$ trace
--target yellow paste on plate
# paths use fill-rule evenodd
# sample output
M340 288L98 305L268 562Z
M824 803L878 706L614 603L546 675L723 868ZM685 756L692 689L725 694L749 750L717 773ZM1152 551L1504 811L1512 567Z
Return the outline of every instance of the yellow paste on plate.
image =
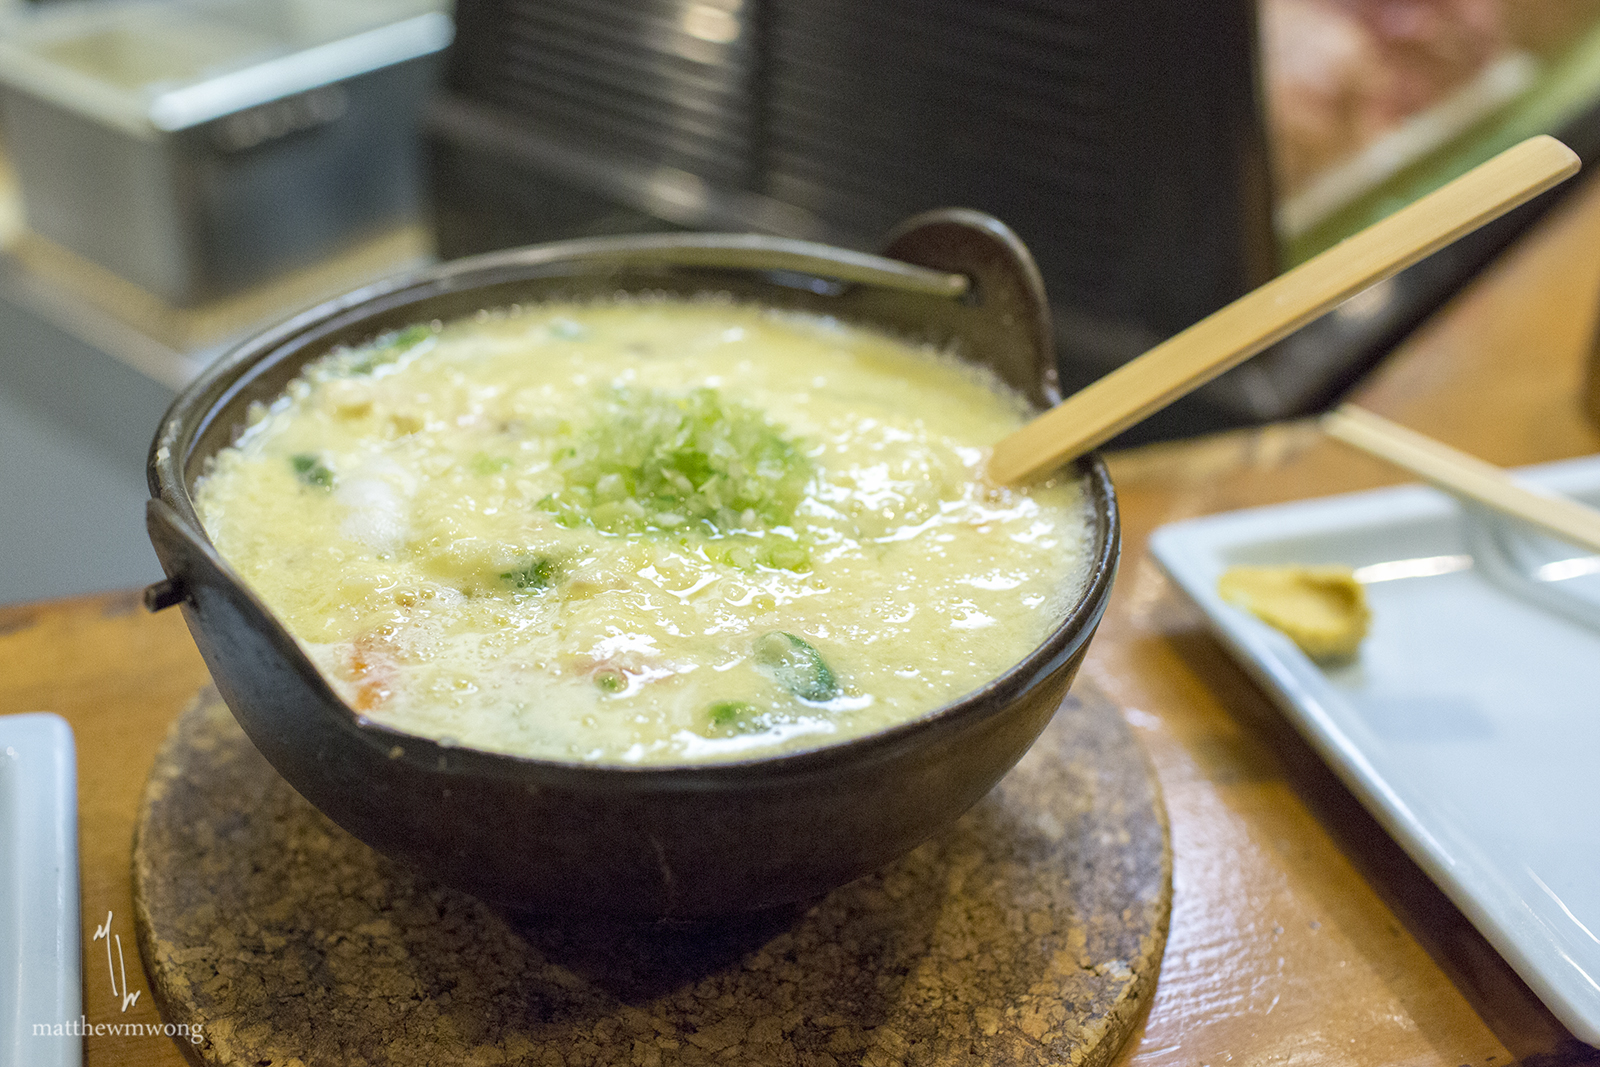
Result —
M1353 658L1366 634L1371 614L1362 588L1351 568L1336 565L1314 566L1287 565L1283 566L1237 566L1228 569L1218 581L1218 591L1222 598L1247 610L1291 638L1308 655L1321 661Z
M978 476L985 449L1027 417L1026 405L979 372L949 357L837 322L720 301L637 300L509 308L455 323L417 326L317 360L216 459L197 488L198 508L212 541L297 638L344 698L370 720L458 745L561 760L650 763L728 758L824 744L913 718L975 689L1035 649L1075 600L1083 584L1090 516L1073 479L1023 489L986 487Z

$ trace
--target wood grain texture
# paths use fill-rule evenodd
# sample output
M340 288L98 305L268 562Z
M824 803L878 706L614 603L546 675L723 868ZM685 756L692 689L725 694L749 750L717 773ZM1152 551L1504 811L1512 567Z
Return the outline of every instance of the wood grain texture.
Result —
M1169 813L1174 853L1174 912L1162 971L1150 1013L1116 1062L1129 1067L1266 1064L1342 1067L1399 1064L1415 1067L1589 1067L1600 1055L1566 1033L1463 917L1403 854L1205 631L1200 616L1165 580L1144 553L1145 535L1163 522L1240 507L1397 484L1405 474L1328 440L1308 421L1112 455L1124 523L1125 557L1112 602L1082 673L1119 703L1157 769ZM1600 426L1585 415L1585 384L1600 289L1600 185L1592 182L1390 359L1353 398L1364 407L1503 467L1600 452ZM129 848L136 804L163 734L206 677L180 619L139 613L131 593L0 610L0 711L55 710L68 718L78 735L87 1014L91 1023L156 1018L142 976L130 976L142 997L124 1017L110 997L102 946L88 938L109 907L130 944ZM89 1067L178 1067L185 1062L171 1040L98 1036L85 1043Z
M1159 797L1146 760L1117 709L1088 685L1067 701L1017 768L953 828L883 869L806 905L731 920L669 927L519 919L407 872L339 829L295 793L257 753L213 690L182 716L156 760L141 812L132 863L140 945L163 1016L201 1039L184 1048L196 1063L228 1067L286 1063L354 1067L409 1067L558 1062L575 1067L732 1063L781 1067L842 1062L909 1066L1106 1065L1125 1040L1154 988L1169 916L1171 860Z
M78 759L79 806L80 904L83 923L84 1016L90 1026L120 1028L86 1039L87 1067L175 1067L184 1061L166 1036L128 1035L125 1026L160 1023L137 960L129 872L129 846L140 793L167 724L209 677L177 612L155 617L145 614L136 591L0 609L0 712L53 711L65 717L73 727ZM130 992L141 994L124 1011L120 977L107 967L106 942L93 940L94 929L112 915L107 934L121 934Z

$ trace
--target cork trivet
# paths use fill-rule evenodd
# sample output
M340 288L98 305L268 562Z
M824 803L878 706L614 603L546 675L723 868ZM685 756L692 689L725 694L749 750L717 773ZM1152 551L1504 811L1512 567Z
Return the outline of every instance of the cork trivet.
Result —
M784 1067L1105 1064L1115 1054L1153 993L1170 913L1171 864L1163 809L1147 764L1115 706L1082 681L1038 743L996 789L950 830L880 871L800 907L688 928L532 923L425 879L367 848L308 805L257 754L213 691L207 693L177 721L154 767L140 813L133 858L139 941L152 989L167 1021L200 1028L203 1043L178 1042L193 1062L234 1067L440 1067L722 1064Z

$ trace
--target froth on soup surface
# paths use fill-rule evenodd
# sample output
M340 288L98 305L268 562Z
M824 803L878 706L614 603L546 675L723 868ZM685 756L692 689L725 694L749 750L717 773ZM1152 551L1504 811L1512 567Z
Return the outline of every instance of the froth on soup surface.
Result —
M1090 516L1074 478L1023 489L987 487L978 476L986 448L1027 417L1026 405L981 372L937 352L833 321L706 298L524 306L399 331L313 361L273 405L257 406L237 443L217 455L197 489L198 508L211 540L298 640L344 699L373 722L459 745L541 758L627 764L716 760L817 746L911 719L979 687L1036 648L1082 591Z

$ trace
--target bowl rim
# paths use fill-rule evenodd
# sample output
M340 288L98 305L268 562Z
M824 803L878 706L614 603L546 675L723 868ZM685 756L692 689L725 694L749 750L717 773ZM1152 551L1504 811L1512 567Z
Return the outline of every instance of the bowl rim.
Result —
M440 741L373 721L343 700L272 611L213 546L195 509L188 475L200 438L260 374L285 362L301 367L327 353L318 340L396 309L444 295L561 274L557 269L576 260L602 267L657 265L659 255L679 266L727 268L729 256L751 260L732 269L773 270L772 258L831 277L959 298L965 291L963 276L809 242L745 234L649 234L558 242L467 257L385 279L327 300L249 338L220 357L177 396L162 419L150 447L147 472L152 501L225 578L275 626L285 650L293 649L295 669L342 715L341 725L394 759L430 771L558 786L599 782L621 790L694 790L747 784L754 774L779 784L826 773L842 761L869 767L997 714L1071 660L1091 638L1105 610L1120 556L1120 518L1110 474L1097 451L1073 461L1091 522L1086 550L1092 558L1073 605L1037 646L1009 668L974 689L911 718L867 733L800 749L696 762L626 764L529 756ZM184 598L184 609L194 627L193 606Z

